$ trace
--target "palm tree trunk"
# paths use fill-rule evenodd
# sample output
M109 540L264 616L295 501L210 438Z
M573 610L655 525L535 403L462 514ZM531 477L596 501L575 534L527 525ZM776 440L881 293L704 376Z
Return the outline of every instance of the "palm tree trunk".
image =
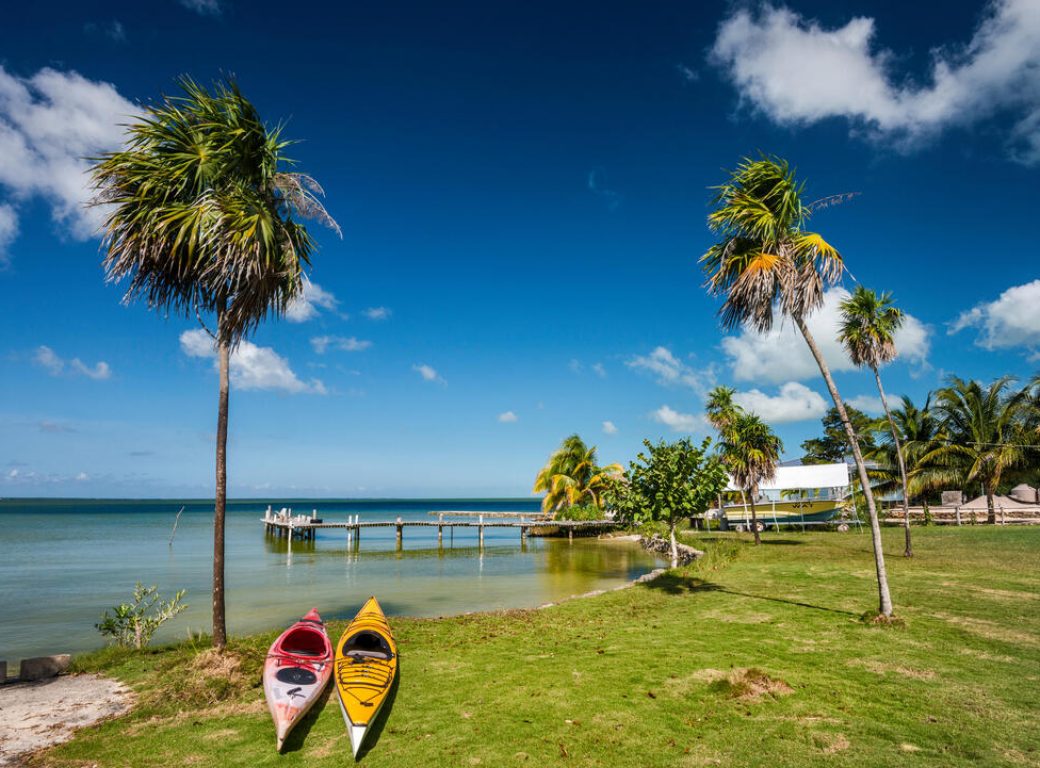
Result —
M987 524L996 525L996 514L994 494L994 488L987 486L984 489L987 501Z
M760 545L761 541L757 518L757 513L755 503L755 496L757 492L753 489L752 489L749 494L752 517L752 527L754 535L755 546Z
M853 453L863 493L866 501L871 529L879 597L879 613L887 618L892 615L893 609L888 582L879 522L869 479L858 441L828 367L810 331L801 317L795 317L794 321L805 339L817 363L842 422Z
M905 546L904 557L912 559L913 555L910 526L908 484L904 458L901 444L895 422L890 410L877 367L875 366L873 370L881 400L888 420L896 450L902 486L905 536Z
M675 529L676 529L676 524L674 520L669 520L671 558L671 568L678 568L678 554L677 541Z
M218 344L219 368L219 393L216 444L216 491L214 525L213 590L213 645L220 650L226 646L225 598L224 580L225 562L225 520L227 485L227 442L229 399L229 367L230 345L222 336Z

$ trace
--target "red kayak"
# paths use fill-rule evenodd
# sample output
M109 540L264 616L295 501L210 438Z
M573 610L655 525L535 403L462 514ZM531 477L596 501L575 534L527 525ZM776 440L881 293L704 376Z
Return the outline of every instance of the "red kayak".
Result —
M277 747L279 751L292 728L301 720L318 699L328 683L332 674L333 650L323 622L316 609L312 609L299 621L294 624L275 640L268 653L263 672L264 692L276 727Z

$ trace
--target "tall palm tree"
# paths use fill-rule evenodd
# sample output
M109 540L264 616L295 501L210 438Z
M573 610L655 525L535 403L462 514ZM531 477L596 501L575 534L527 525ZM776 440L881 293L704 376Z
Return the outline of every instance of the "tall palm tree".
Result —
M905 460L897 428L890 409L879 371L881 366L893 360L897 354L894 335L902 326L904 317L902 311L893 304L891 292L879 294L859 284L850 296L841 302L840 309L842 319L839 331L839 336L853 364L859 367L867 367L873 372L876 384L888 422L900 475L903 496L905 544L904 557L913 557L909 510L909 494Z
M610 487L610 483L622 475L624 470L618 463L601 467L597 465L596 447L586 445L579 435L573 434L562 441L560 448L552 454L549 460L536 476L533 492L546 492L542 502L542 511L554 517L561 509L586 502L602 508L602 493Z
M881 616L892 616L892 605L877 513L860 447L829 369L807 325L807 318L823 304L825 287L838 283L845 269L840 253L819 234L805 230L814 206L802 201L803 184L798 181L786 161L762 156L758 161L745 158L717 190L707 224L720 240L699 259L707 277L706 287L710 294L725 297L719 314L725 329L744 327L763 333L772 328L776 311L784 318L789 318L801 333L819 367L849 439L870 517Z
M783 446L781 439L755 413L739 412L720 441L720 452L735 484L745 492L750 500L755 545L760 544L761 539L757 517L756 504L760 483L774 478Z
M189 316L216 315L213 336L219 362L219 387L216 447L213 583L213 644L221 649L225 644L224 557L229 370L230 354L237 344L269 316L280 316L299 294L315 243L298 218L314 218L339 230L316 196L322 189L308 176L286 171L285 142L279 129L269 129L233 82L219 83L211 91L187 78L181 79L181 95L163 97L158 103L145 107L142 118L128 126L123 150L100 156L92 170L97 203L106 206L103 266L109 281L127 280L125 300L143 299L152 310Z
M936 392L937 409L949 439L937 446L924 458L955 470L965 483L979 482L987 499L987 523L996 524L995 494L1004 472L1020 464L1026 455L1023 444L1024 426L1030 408L1028 390L1011 390L1012 376L1003 376L985 387L975 380L967 381L951 375L948 386Z

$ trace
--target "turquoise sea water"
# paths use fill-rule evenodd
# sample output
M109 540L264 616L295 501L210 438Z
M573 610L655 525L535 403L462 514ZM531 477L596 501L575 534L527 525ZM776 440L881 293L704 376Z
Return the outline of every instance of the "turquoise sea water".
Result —
M227 618L231 633L248 633L287 624L314 606L327 618L350 618L368 595L376 594L390 615L435 616L478 610L533 606L621 583L650 571L657 561L633 543L529 538L523 550L516 529L486 529L484 553L477 548L477 532L459 530L437 550L436 529L404 529L404 552L396 553L393 527L363 530L360 552L347 551L345 531L320 531L315 542L293 541L291 557L286 542L265 535L260 520L268 503L306 513L316 509L325 522L342 521L357 513L363 521L403 519L434 520L427 512L448 510L537 511L537 500L274 500L229 502L227 521ZM188 609L166 625L157 640L177 639L191 631L208 630L211 614L212 502L165 500L6 500L0 501L0 658L10 662L38 654L89 650L105 643L94 627L102 611L128 598L136 581L157 585L164 597L186 588ZM176 514L184 506L172 547L169 543Z

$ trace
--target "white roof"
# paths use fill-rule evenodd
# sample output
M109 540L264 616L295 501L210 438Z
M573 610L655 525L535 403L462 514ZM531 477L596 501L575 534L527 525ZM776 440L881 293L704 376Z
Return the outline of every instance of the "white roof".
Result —
M782 490L832 488L840 488L849 486L850 482L848 465L844 463L789 466L777 467L775 476L772 481L764 482L760 485L760 490ZM731 481L727 490L739 490Z

